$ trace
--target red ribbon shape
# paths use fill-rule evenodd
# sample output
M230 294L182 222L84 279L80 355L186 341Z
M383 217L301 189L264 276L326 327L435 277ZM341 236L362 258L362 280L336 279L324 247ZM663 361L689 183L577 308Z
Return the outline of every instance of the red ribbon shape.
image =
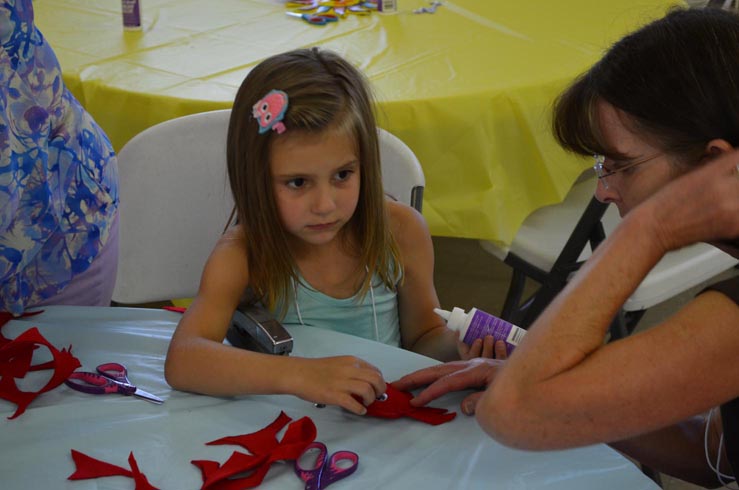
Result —
M409 417L426 423L432 425L439 425L453 420L456 416L456 412L450 412L446 409L429 407L414 407L410 405L410 400L414 397L411 393L398 390L391 384L387 384L386 394L387 396L384 400L378 399L367 407L367 415L383 418L395 419L403 417Z
M135 483L135 490L158 490L157 487L152 486L148 481L145 475L140 471L132 451L129 456L128 461L131 470L96 459L78 451L72 449L71 454L74 461L76 470L68 479L73 480L92 479L111 476L122 476L133 478Z
M290 424L292 419L281 411L279 416L265 428L253 433L236 436L230 436L206 443L208 445L236 444L246 448L251 454L235 451L223 465L213 461L203 460L190 461L202 471L203 483L202 490L235 490L255 487L261 484L272 463L276 461L297 459L309 444L315 440L317 433L315 425L310 418L304 417ZM281 441L277 441L277 435L287 424L287 429ZM252 472L248 476L240 478L230 478L234 475L245 472Z
M55 388L64 382L74 370L81 366L78 359L71 354L71 346L67 349L58 350L42 336L36 327L29 329L13 340L4 337L1 332L2 327L15 317L6 312L0 312L0 398L10 401L17 405L16 412L8 419L13 419L23 414L30 403L41 394ZM46 369L54 369L53 375L43 388L36 392L26 392L19 389L15 380L26 376L29 371L36 371ZM37 365L31 364L34 351L40 346L47 346L54 360ZM34 316L42 311L23 314L22 317Z

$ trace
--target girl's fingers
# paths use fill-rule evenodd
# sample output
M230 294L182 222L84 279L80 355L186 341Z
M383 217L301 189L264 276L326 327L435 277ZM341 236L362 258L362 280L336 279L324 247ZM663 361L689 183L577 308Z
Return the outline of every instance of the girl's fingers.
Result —
M495 342L494 346L495 354L495 359L499 359L502 360L507 359L507 351L505 342L501 340L500 340L496 342Z
M495 338L491 335L487 335L482 341L482 350L481 357L492 358L494 353L495 342Z

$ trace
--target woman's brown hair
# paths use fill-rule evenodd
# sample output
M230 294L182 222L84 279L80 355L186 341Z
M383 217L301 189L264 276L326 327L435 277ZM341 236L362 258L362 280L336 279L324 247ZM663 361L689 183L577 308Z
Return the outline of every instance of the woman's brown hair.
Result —
M595 105L601 100L626 113L634 131L653 141L667 153L687 164L696 164L711 139L721 138L736 146L739 142L739 18L736 14L718 9L701 9L678 9L630 34L613 45L601 60L577 79L560 96L554 106L553 129L555 137L564 148L583 155L602 154L617 159L623 157L605 144L600 133Z

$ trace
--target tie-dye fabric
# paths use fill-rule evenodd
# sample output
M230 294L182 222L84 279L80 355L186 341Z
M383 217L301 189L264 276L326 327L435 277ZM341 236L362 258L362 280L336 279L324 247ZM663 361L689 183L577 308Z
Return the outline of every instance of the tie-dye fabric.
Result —
M20 314L25 307L55 295L76 275L86 270L108 239L110 225L118 208L117 168L114 152L108 138L64 85L59 64L53 51L33 22L32 0L0 0L0 168L0 310Z

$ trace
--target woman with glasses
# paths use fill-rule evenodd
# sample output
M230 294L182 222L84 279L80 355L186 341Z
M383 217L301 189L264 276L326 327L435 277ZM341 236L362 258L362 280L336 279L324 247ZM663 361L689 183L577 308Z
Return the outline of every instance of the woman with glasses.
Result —
M617 42L596 65L576 80L556 102L553 129L558 140L567 150L595 157L595 170L599 178L595 197L615 205L624 219L532 326L523 342L508 361L478 360L441 365L407 375L396 384L404 390L431 383L413 402L421 405L453 389L487 386L485 393L476 393L463 400L463 412L475 413L480 424L491 436L510 446L529 449L556 449L606 442L655 469L704 486L715 486L733 480L739 469L739 275L709 287L673 315L649 330L604 345L604 339L612 318L652 268L669 251L703 240L739 257L739 152L734 150L739 144L739 17L722 10L675 10Z

